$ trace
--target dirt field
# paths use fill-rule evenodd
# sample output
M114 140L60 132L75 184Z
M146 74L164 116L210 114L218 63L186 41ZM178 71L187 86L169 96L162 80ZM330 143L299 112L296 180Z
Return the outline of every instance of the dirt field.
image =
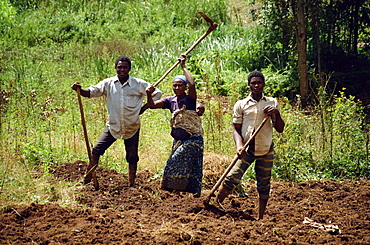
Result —
M257 221L257 195L254 183L247 183L246 188L247 197L231 196L225 200L223 210L213 205L213 198L207 208L203 203L212 185L204 189L201 198L194 198L190 195L176 195L159 189L160 180L154 180L152 174L145 171L138 173L137 184L134 188L128 187L127 176L99 167L98 174L101 189L96 192L91 184L80 186L76 198L80 205L75 207L65 207L52 203L10 208L0 215L0 244L370 244L370 181L336 183L331 181L312 181L300 183L272 182L272 193L264 220ZM53 173L56 178L62 178L71 181L81 180L86 170L84 162L58 164ZM335 225L339 227L331 232L308 224L303 223L305 216L322 225ZM205 180L212 181L218 178L213 176L205 171Z

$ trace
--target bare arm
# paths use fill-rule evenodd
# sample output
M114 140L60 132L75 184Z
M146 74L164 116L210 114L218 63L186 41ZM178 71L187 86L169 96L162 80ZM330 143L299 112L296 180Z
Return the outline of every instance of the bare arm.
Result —
M153 91L154 93L155 87L152 85L151 85L146 89L147 97L147 104L143 106L146 106L151 109L163 108L164 104L162 100L160 100L154 101L152 95Z
M74 82L76 83L72 84L71 88L76 91L77 91L78 87L80 90L80 92L81 96L85 97L90 98L90 90L88 89L82 89L81 84L80 86L79 82Z
M281 133L284 131L285 123L281 116L280 112L276 107L269 105L270 106L266 106L263 110L265 114L266 115L268 116L275 115L275 121L274 128L275 128L277 132Z
M188 96L196 101L197 97L195 83L193 78L188 69L187 69L185 64L186 60L186 56L187 55L183 54L179 57L178 61L179 60L181 66L185 76L188 82Z
M140 109L139 115L143 114L149 107L147 103L143 105Z
M242 125L243 124L235 124L234 122L234 127L233 136L236 147L236 152L239 156L240 158L243 154L243 147L244 147L242 135L241 131Z

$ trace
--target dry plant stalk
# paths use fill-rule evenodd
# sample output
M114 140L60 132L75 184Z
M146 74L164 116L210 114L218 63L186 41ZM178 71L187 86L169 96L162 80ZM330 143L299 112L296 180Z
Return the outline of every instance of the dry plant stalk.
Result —
M204 157L203 158L203 183L206 187L210 186L210 187L214 186L219 178L224 172L225 170L232 160L232 158L226 155L224 155L213 153L205 153Z

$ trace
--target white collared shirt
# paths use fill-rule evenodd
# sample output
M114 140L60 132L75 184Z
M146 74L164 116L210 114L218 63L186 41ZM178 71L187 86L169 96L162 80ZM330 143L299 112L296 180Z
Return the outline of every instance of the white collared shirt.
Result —
M107 124L113 137L117 139L129 139L135 134L140 127L140 120L139 113L143 103L144 98L146 95L146 89L150 84L141 79L130 76L126 82L122 85L119 81L117 76L105 79L97 84L89 87L90 93L90 97L97 97L105 95L106 97L106 104L108 112L108 120ZM162 92L156 88L152 95L154 102L162 97Z
M271 97L267 97L263 95L259 102L255 100L250 95L244 99L237 101L234 106L234 110L232 122L235 124L242 124L241 130L244 144L249 140L249 139L253 133L258 127L263 120L265 116L263 110L266 106L271 105L275 107L280 110L278 103L276 99ZM271 122L271 120L268 120L263 127L260 132L256 135L255 140L255 149L254 156L261 156L267 154L269 150L272 143L272 136L273 132ZM272 119L274 123L275 119L273 114Z

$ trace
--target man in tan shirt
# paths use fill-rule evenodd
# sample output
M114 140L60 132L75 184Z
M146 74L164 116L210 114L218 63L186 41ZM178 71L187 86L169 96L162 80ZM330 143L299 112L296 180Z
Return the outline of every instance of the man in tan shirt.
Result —
M146 95L146 89L151 85L143 80L129 75L131 68L131 60L126 56L122 55L117 58L115 63L115 67L117 75L103 80L96 85L91 86L86 89L81 89L81 95L89 98L93 97L106 96L106 104L108 112L108 119L107 126L102 133L92 150L92 161L88 167L89 169L98 164L100 156L104 154L107 149L118 139L124 139L126 154L126 159L129 165L129 182L130 186L134 186L138 160L139 162L138 150L140 123L140 115L148 108L147 104L143 105L143 101ZM162 92L156 88L151 96L157 101L162 96ZM84 184L91 182L92 176L90 172L85 178ZM71 88L74 90L82 86L78 83L74 83Z
M274 157L274 146L272 140L273 126L279 133L283 132L285 124L280 114L279 106L277 100L271 97L264 96L263 91L265 84L265 80L263 74L257 70L248 75L248 83L251 93L247 98L237 101L234 107L233 121L234 127L233 135L236 146L236 150L239 157L238 161L226 177L219 190L217 200L220 204L238 184L248 167L255 161L255 168L258 192L259 194L259 211L258 218L262 219L265 211L269 196L270 188L271 171ZM266 116L270 116L272 119L267 121L255 138L249 145L245 151L243 151L244 145Z

